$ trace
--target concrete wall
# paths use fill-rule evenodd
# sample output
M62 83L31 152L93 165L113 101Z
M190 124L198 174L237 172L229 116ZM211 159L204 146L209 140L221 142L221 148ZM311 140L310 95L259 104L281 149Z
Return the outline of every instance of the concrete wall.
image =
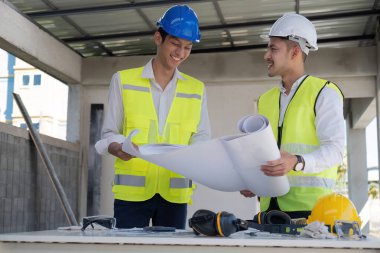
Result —
M68 226L68 223L44 165L35 147L26 130L0 123L0 233L31 231L55 229L60 226ZM73 212L78 216L79 167L80 159L80 154L78 145L45 136L40 136L43 142L60 181L65 191Z

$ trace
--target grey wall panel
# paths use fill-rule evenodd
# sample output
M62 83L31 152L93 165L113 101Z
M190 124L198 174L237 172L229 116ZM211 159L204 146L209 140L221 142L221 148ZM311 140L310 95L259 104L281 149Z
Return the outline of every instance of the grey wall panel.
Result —
M38 154L31 139L24 133L20 135L19 132L24 131L14 127L0 123L0 233L44 230L55 229L60 226L67 226L68 223L49 177L43 163ZM79 162L79 148L70 148L65 141L55 139L50 143L45 143L46 148L73 210L76 215L78 214L78 192L79 184L78 171L80 167ZM11 131L13 127L16 131Z

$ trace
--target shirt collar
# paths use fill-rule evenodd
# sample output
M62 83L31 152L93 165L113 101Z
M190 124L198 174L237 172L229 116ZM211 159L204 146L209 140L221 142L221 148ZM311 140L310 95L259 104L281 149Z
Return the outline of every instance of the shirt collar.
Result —
M153 57L144 67L143 71L141 76L144 78L153 79L153 80L155 79L152 65L153 59ZM176 68L174 73L173 78L172 80L177 79L186 80L186 78L179 72L177 68Z
M307 75L305 75L301 76L299 79L298 78L292 86L291 88L291 92L297 89L306 76ZM285 94L286 90L283 85L282 83L281 83L279 88L282 94Z

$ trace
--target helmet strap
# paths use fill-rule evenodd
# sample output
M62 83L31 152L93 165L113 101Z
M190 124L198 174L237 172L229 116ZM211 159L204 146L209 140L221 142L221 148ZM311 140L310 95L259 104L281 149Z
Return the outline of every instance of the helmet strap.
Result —
M300 37L293 35L289 35L287 38L288 40L298 43L301 48L302 52L303 51L307 56L310 50L310 47L306 40Z

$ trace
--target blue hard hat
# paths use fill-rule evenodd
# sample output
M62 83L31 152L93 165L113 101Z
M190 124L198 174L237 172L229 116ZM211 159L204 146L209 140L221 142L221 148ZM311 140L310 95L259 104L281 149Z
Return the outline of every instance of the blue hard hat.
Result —
M186 5L175 5L167 10L163 15L157 22L157 26L162 28L166 32L172 36L187 40L194 42L200 42L201 35L200 33L198 19L196 14L191 8Z

